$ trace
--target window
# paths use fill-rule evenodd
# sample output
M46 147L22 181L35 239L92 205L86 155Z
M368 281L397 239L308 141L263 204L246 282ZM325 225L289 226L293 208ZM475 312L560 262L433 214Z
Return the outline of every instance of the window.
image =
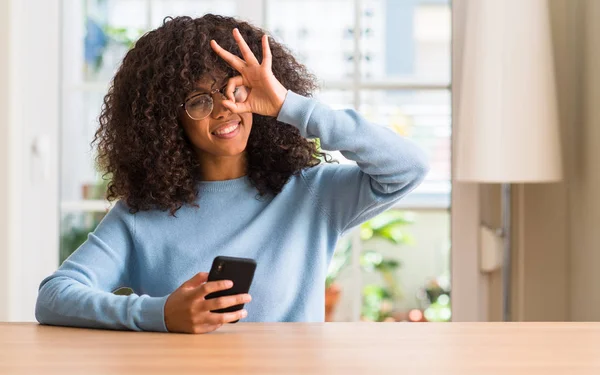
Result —
M395 210L362 226L341 241L331 268L328 283L329 302L335 301L334 320L421 320L424 312L428 320L449 320L450 183L451 97L450 92L451 8L448 0L63 0L63 42L61 162L61 261L85 240L86 233L93 230L109 206L103 199L104 183L94 167L94 153L89 146L98 125L97 119L108 84L126 51L142 33L161 24L164 17L180 15L200 16L208 12L241 17L269 29L274 37L289 46L301 62L305 63L320 79L321 88L316 97L335 108L355 108L371 121L391 128L421 145L430 157L431 171L423 184L399 203ZM335 158L345 162L340 154L334 153Z

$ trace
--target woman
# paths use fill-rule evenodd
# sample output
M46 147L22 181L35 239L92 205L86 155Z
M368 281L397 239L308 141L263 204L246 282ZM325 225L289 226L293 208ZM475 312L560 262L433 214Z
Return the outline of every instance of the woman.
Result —
M386 128L370 124L353 110L335 111L309 97L316 86L314 77L281 45L267 37L262 30L242 21L210 14L198 19L180 17L168 20L162 26L141 37L125 57L106 96L96 137L99 165L112 177L108 187L108 199L120 199L82 246L69 257L55 273L41 282L36 309L38 322L45 324L118 329L202 333L216 330L225 323L245 318L249 321L324 321L324 279L337 241L344 232L387 209L420 183L428 169L421 149ZM206 294L231 287L229 282L207 282L207 271L216 255L254 258L258 264L250 294L204 300ZM318 138L324 150L340 150L344 156L357 162L357 166L325 163L314 142L306 138ZM247 309L226 314L209 311L245 303ZM110 292L122 286L132 287L136 294L120 297Z

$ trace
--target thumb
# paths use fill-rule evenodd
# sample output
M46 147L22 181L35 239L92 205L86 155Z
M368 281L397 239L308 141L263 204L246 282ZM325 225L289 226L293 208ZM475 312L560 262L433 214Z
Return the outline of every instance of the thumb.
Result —
M204 272L200 272L195 275L190 279L186 281L183 285L183 287L188 288L195 288L207 282L208 278L208 273Z

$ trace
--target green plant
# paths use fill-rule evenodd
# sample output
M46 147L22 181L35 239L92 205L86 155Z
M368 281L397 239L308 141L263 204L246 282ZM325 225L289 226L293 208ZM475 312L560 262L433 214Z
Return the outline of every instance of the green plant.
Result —
M86 241L89 233L95 230L95 229L105 215L103 212L85 212L79 215L71 213L64 216L61 222L61 231L59 257L60 264L70 256L80 245ZM106 195L107 186L111 176L106 176L95 182L95 184L83 185L84 190L83 195L84 199L104 200Z
M342 245L338 246L333 256L329 266L328 273L326 279L326 288L333 284L339 275L342 270L346 267L349 262L351 250L351 244L348 240Z
M86 20L87 24L87 32L85 44L86 50L86 60L91 71L98 72L103 66L106 52L113 46L119 46L128 50L132 48L136 40L143 36L144 30L139 28L135 28L115 27L97 20L97 17L90 17L88 16ZM118 51L119 54L124 52Z
M405 227L413 223L412 213L396 210L389 210L362 224L360 228L360 237L363 249L360 255L360 266L366 272L379 272L384 285L374 284L366 285L363 290L362 315L365 320L383 321L390 315L394 300L403 299L403 293L395 277L395 272L402 265L397 260L384 257L382 253L372 247L379 239L400 246L414 243L413 238L405 232ZM333 284L340 273L350 262L352 251L352 243L347 239L337 247L331 262L326 280L326 288Z
M128 50L132 48L136 40L140 38L143 34L145 30L133 28L115 27L109 25L105 25L103 29L105 33L110 39L118 44L125 46Z
M400 262L394 259L385 258L378 252L371 250L366 250L361 257L361 265L364 270L370 272L378 271L383 281L383 285L373 284L366 285L363 289L363 296L362 315L364 319L374 321L382 321L389 316L394 301L402 299L403 295L402 291L395 277L395 272L400 266Z
M374 284L368 284L363 289L363 300L361 312L362 319L368 321L382 321L389 317L392 310L392 303L393 297L385 287Z
M451 310L450 296L451 292L450 287L450 277L448 272L433 279L428 280L419 294L419 299L427 321L440 322L445 322L450 321L452 315Z
M59 259L60 265L82 244L86 241L89 233L94 231L96 227L105 214L103 213L88 213L87 220L78 220L74 214L67 214L63 219L61 223L60 252L59 250L60 261Z
M427 321L434 322L446 322L450 321L452 315L451 312L450 298L448 294L441 294L438 298L425 309L424 315Z

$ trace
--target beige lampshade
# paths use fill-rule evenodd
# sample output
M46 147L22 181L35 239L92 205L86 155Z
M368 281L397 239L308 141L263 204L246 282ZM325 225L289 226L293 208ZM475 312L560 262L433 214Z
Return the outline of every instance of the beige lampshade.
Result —
M548 7L547 0L472 0L468 2L459 99L458 126L455 175L457 180L496 183L543 182L561 180L562 171L556 93Z

